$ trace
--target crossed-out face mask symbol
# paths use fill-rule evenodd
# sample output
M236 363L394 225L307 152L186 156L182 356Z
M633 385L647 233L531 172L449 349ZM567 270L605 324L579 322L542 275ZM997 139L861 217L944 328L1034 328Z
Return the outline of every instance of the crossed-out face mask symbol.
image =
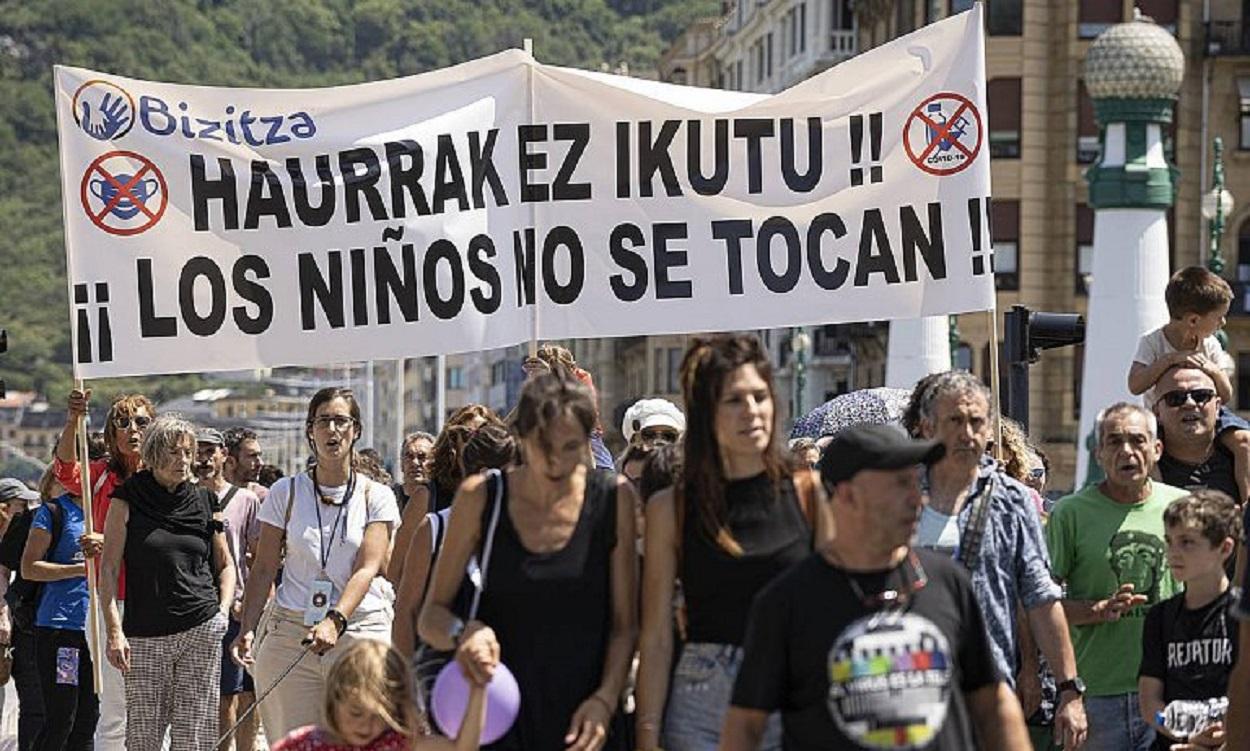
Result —
M91 193L107 206L118 198L109 213L121 219L134 218L147 203L148 199L155 195L159 186L158 180L152 177L137 181L126 191L121 190L135 179L132 174L116 174L112 180L101 177L93 177L89 183Z

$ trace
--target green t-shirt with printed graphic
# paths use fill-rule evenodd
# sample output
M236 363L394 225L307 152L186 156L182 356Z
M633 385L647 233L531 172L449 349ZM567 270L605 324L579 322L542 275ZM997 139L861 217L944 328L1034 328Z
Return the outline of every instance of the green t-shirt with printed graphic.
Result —
M1163 513L1170 503L1189 492L1153 481L1151 497L1137 504L1120 504L1103 494L1096 483L1058 501L1045 528L1054 576L1066 585L1066 598L1073 600L1100 600L1111 596L1122 584L1133 583L1135 593L1145 595L1148 602L1126 613L1119 621L1070 627L1078 672L1086 684L1090 696L1120 695L1136 691L1144 620L1148 609L1179 591L1166 564Z

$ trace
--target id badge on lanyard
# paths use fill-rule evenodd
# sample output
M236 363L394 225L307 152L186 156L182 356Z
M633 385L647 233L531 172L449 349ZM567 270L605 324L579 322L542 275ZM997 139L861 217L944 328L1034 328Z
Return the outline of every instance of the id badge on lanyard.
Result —
M310 583L308 598L304 614L304 623L305 627L311 627L325 619L330 609L330 600L333 590L333 583L326 578L319 578Z

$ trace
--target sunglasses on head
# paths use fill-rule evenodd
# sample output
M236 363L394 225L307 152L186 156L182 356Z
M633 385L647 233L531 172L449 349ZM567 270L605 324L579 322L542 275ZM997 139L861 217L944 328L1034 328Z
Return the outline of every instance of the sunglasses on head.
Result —
M1174 408L1178 408L1186 404L1191 398L1195 405L1201 407L1205 405L1216 396L1216 392L1212 389L1207 389L1178 390L1174 390L1166 393L1161 398L1167 406Z
M115 428L121 430L126 429L132 425L141 430L147 427L151 422L151 418L147 416L141 415L127 416L119 415L112 418L112 423Z

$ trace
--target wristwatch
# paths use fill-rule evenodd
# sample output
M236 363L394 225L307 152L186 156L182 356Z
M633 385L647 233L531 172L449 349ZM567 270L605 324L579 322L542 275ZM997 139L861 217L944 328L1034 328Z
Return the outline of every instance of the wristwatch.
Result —
M326 614L326 619L332 621L336 628L338 636L342 636L347 628L348 622L346 617L339 611L335 609L329 609Z
M453 647L458 647L461 638L465 629L466 625L464 621L458 618L453 620L448 632L448 637L453 644Z
M1060 695L1068 691L1075 692L1078 698L1083 697L1086 692L1086 683L1078 676L1071 679L1060 682L1056 684L1057 693Z

